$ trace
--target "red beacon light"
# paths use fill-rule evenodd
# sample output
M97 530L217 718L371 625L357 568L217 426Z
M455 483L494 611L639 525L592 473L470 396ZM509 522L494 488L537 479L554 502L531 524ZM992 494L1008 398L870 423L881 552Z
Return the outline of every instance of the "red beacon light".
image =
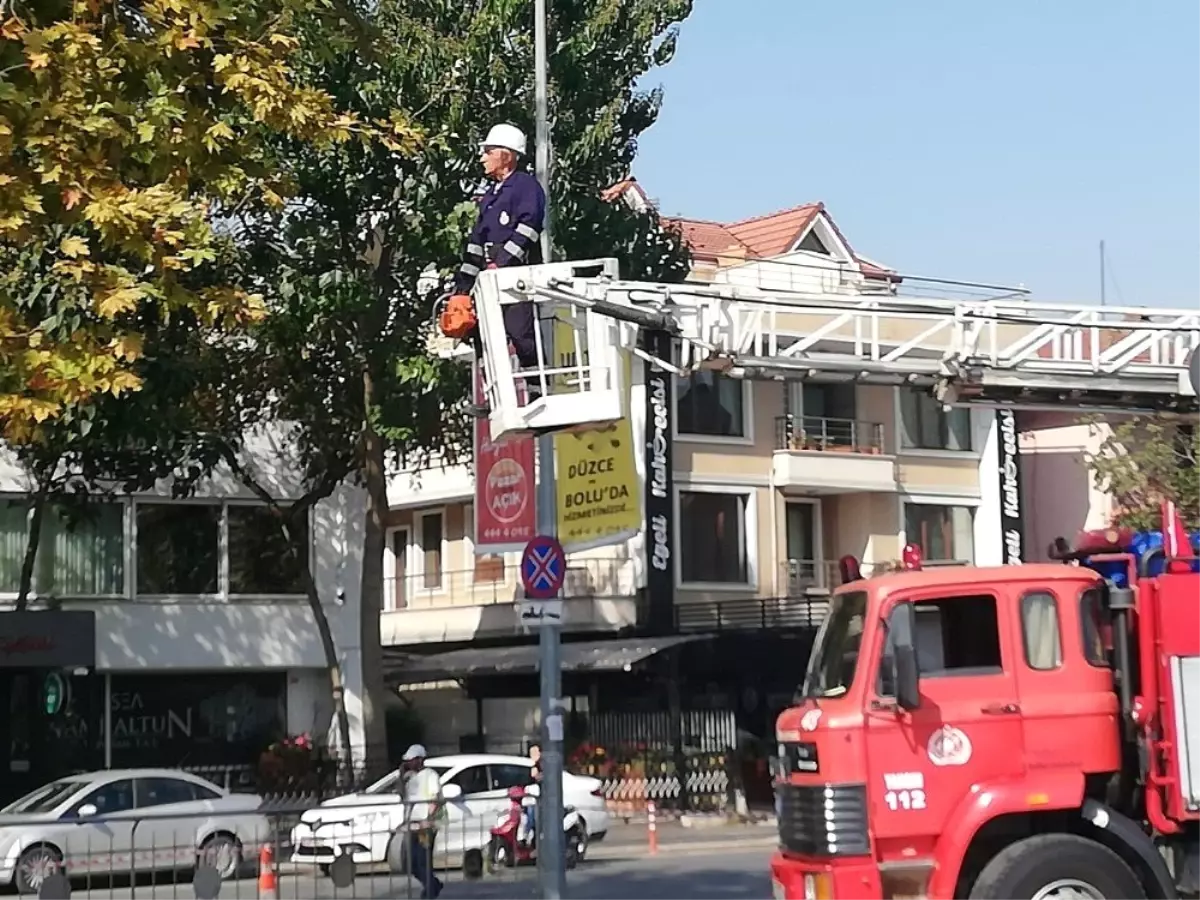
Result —
M842 584L852 583L861 579L861 567L858 559L852 555L845 555L838 562L840 578Z
M921 571L923 561L921 549L918 545L910 543L903 548L902 555L902 566L905 571Z

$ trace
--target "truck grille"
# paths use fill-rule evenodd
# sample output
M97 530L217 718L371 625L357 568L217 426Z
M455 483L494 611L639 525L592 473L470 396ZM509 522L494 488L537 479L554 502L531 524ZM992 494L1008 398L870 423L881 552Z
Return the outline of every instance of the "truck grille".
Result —
M858 784L826 785L798 785L783 783L778 786L780 804L778 824L781 844L785 850L800 854L820 856L866 855L870 853L867 819L866 785Z

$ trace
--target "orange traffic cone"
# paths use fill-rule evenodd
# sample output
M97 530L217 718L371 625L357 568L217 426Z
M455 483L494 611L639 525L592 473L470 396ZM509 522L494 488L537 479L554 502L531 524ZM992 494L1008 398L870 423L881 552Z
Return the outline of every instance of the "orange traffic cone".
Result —
M258 881L258 894L259 900L274 900L278 897L277 888L277 879L274 867L274 854L272 846L267 842L260 851L260 869Z

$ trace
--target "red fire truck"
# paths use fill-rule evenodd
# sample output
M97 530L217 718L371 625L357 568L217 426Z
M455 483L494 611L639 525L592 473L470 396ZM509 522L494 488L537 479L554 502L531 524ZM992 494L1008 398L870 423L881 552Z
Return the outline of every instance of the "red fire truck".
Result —
M1170 898L1200 891L1200 578L1193 560L1182 561L1160 548L1138 558L1124 546L1099 554L1093 539L1090 555L1069 554L1069 564L1025 564L991 568L922 566L918 551L906 547L904 571L862 580L853 570L835 593L795 705L778 717L780 849L770 863L776 898Z

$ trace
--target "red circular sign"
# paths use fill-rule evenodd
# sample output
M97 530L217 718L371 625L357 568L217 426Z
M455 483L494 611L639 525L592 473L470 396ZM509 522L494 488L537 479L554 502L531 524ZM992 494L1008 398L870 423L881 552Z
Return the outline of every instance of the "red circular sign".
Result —
M509 458L502 458L495 461L488 472L484 486L484 499L488 510L493 519L500 524L507 524L517 521L528 506L531 486L521 465Z

